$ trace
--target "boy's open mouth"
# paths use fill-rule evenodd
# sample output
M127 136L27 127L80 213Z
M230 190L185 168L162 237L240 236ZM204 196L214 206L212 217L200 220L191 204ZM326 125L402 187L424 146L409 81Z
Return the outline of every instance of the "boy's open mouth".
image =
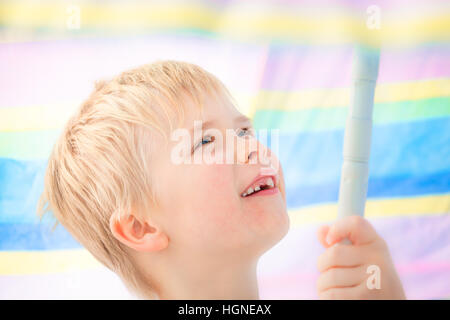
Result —
M272 176L259 176L247 187L243 193L241 193L241 197L248 197L256 195L267 195L276 193L278 191L277 184L276 176L270 175Z

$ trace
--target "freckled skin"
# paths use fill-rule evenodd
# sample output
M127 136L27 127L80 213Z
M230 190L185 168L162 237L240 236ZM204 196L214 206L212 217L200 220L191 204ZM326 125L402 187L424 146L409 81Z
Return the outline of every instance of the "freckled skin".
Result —
M286 235L289 227L282 171L278 170L281 192L275 195L244 198L239 196L260 172L261 164L238 163L230 164L173 164L170 160L170 148L175 142L159 154L156 160L158 187L162 196L159 200L161 211L161 222L170 239L169 246L181 254L187 252L200 261L205 258L221 260L237 259L258 257L273 246ZM203 120L217 120L216 128L224 133L226 129L241 129L233 123L235 117L241 115L231 103L225 100L219 103L209 98L204 110ZM192 111L186 115L184 127L188 129L192 128L194 120L202 120L201 116L195 110L196 106L191 106Z

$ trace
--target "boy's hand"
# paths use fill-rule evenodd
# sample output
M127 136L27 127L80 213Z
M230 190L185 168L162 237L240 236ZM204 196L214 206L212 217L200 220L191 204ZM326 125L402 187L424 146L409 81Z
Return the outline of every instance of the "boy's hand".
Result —
M317 287L319 299L406 299L403 288L392 261L386 243L376 232L370 223L365 219L359 216L352 216L338 220L333 226L323 226L318 229L318 239L327 250L318 258L318 268L321 273L317 282ZM346 238L352 242L352 244L337 243ZM377 276L379 280L379 290L377 286Z

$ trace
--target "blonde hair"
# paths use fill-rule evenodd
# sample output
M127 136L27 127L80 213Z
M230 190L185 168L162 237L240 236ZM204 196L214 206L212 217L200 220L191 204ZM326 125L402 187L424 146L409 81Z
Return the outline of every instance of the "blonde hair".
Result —
M105 266L118 274L128 289L143 298L155 297L155 290L131 258L126 246L116 239L111 232L109 222L112 215L119 219L132 213L151 214L149 205L157 203L157 191L149 165L154 147L152 136L159 133L167 142L168 132L174 128L174 119L178 119L178 125L183 121L185 110L186 99L190 97L201 110L205 96L212 94L217 97L223 94L232 99L224 85L214 76L198 66L189 63L176 61L158 61L124 72L110 81L97 83L96 89L69 120L54 146L49 158L44 180L44 190L38 202L37 213L42 218L47 211L52 211L57 221L67 229L77 241Z

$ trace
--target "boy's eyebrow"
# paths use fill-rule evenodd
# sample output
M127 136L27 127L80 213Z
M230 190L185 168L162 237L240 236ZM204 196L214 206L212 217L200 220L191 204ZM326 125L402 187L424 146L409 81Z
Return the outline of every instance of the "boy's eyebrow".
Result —
M214 120L209 120L207 121L201 122L201 127L200 126L198 127L203 129L202 130L204 130L206 128L208 128L212 126L215 122ZM191 136L193 136L194 131L196 127L195 126L190 129Z
M249 118L246 116L243 115L236 117L234 120L235 123L242 123L247 122L251 124L252 123L250 118ZM207 120L209 121L202 122L202 129L210 128L212 125L216 123L216 121L214 120ZM195 127L194 127L190 129L191 136L192 136L194 131Z
M241 115L234 119L235 124L236 123L249 122L251 125L251 119L244 115Z

